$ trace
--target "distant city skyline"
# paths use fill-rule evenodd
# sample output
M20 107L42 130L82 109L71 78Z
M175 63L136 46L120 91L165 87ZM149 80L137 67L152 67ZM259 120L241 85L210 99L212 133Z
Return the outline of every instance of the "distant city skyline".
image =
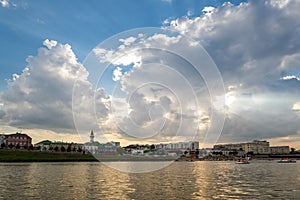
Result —
M47 139L79 142L88 141L90 130L94 129L96 141L119 141L123 144L146 143L163 143L196 140L208 147L218 143L233 143L258 139L264 139L275 145L288 145L300 150L300 50L299 1L267 0L262 1L218 0L191 1L165 0L136 2L131 0L119 1L96 1L84 2L75 0L70 6L68 1L54 2L36 2L16 0L1 0L0 7L1 58L0 63L0 133L13 133L21 131L30 134L34 143ZM197 64L201 65L200 72Z

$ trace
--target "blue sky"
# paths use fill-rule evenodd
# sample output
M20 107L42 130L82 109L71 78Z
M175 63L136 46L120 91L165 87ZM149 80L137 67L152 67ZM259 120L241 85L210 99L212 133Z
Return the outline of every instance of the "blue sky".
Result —
M83 132L85 137L93 126L95 132L104 133L99 139L119 140L124 143L150 142L149 143L178 141L194 131L200 141L209 130L214 130L213 116L224 117L224 124L219 142L231 142L248 141L254 139L267 139L276 144L291 144L300 149L300 127L298 123L300 119L300 36L299 15L300 2L291 0L266 0L258 1L192 0L188 1L174 0L140 0L75 1L60 0L50 1L0 0L0 69L0 132L11 132L24 129L31 134L36 142L43 139L78 141L75 132ZM156 51L150 52L136 51L135 48L156 47L187 56L203 55L198 45L202 46L214 62L222 79L223 93L206 85L215 78L200 77L191 66L172 54ZM93 74L88 63L94 63L96 67L108 64L111 66L102 78L105 84L95 90L88 77ZM159 34L139 35L137 30L131 37L117 34L133 29L157 26ZM132 138L132 132L142 131L149 133L159 126L164 123L159 135L145 139ZM107 39L114 40L119 44L112 48L99 44ZM115 83L122 94L113 99L112 90ZM174 135L176 127L182 129L187 135ZM173 35L161 33L161 28L178 33ZM153 79L166 85L154 83L149 84ZM184 36L188 36L192 41L184 40ZM212 95L211 90L220 92Z
M135 28L146 27L161 27L165 19L174 19L186 15L190 10L195 15L199 15L204 6L218 6L225 2L216 0L186 1L170 1L156 0L150 1L144 0L140 1L128 0L119 0L99 1L95 0L83 1L75 0L71 2L66 0L44 1L16 1L10 1L9 7L0 7L0 34L2 38L0 42L1 47L0 52L2 58L0 61L1 74L0 75L0 90L6 89L6 80L11 78L12 73L21 73L22 69L26 66L26 59L28 55L35 55L43 40L48 39L54 39L63 43L67 43L71 44L74 51L81 62L93 48L99 43L107 38L120 32ZM240 1L229 1L237 5Z

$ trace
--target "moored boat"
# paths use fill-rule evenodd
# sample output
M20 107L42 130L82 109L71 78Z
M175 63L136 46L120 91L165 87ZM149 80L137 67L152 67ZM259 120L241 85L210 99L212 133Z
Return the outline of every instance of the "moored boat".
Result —
M250 164L249 159L247 158L240 158L242 159L238 159L236 162L236 164Z
M296 163L296 160L291 159L287 158L282 158L282 159L277 162L280 163Z

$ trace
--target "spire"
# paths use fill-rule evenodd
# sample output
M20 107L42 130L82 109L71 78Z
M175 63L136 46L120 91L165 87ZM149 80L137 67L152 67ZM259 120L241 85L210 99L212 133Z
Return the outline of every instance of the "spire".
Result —
M94 135L93 128L90 135L90 142L93 143L94 141Z

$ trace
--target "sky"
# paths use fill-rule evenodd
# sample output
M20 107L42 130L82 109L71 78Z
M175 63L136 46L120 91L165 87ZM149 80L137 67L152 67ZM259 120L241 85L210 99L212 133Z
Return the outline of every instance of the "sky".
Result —
M299 16L300 2L296 0L265 0L233 1L205 0L178 1L174 0L132 1L128 0L92 1L52 1L0 0L0 69L0 133L27 132L37 142L47 139L80 142L87 141L90 130L94 129L96 139L102 142L114 140L124 145L132 143L163 143L198 140L202 146L210 146L216 143L231 143L249 141L256 139L266 139L273 145L288 145L300 149L300 29Z

